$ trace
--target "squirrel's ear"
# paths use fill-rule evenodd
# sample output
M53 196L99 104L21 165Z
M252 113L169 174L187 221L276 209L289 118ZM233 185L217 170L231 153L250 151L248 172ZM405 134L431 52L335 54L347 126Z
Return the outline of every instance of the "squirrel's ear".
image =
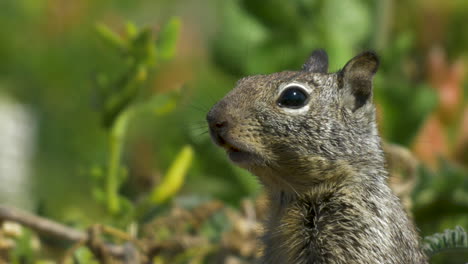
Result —
M347 95L351 95L345 103L350 105L350 107L354 110L358 109L371 99L372 93L372 80L374 75L377 71L379 64L379 60L376 54L371 51L367 51L358 55L350 60L339 73L340 83L340 88L344 88Z
M318 50L314 50L310 57L308 59L302 67L302 71L321 73L327 73L328 69L328 56L326 52L322 49L316 49Z

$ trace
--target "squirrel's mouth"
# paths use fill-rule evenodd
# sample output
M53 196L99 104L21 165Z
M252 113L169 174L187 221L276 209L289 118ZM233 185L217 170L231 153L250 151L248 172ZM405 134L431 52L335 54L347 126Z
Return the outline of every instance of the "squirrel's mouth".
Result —
M245 149L241 148L237 142L235 143L231 140L226 140L222 138L222 142L220 146L225 149L228 156L231 161L235 163L246 163L250 161L251 153Z
M225 150L230 160L235 163L240 164L245 164L252 163L255 159L255 155L244 146L243 144L224 136L214 133L212 136L214 142Z
M237 163L244 163L251 162L252 159L250 158L252 155L251 153L240 149L231 145L228 144L224 146L224 147L229 158L232 162Z

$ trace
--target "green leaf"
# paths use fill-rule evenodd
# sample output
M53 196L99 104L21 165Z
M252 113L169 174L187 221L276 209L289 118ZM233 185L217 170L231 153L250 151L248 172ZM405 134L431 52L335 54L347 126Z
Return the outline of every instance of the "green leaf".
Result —
M159 52L159 56L162 60L166 60L170 59L175 55L176 47L179 35L181 24L181 20L176 17L170 20L161 30L158 37L157 43L157 47Z
M141 110L146 111L148 111L155 114L159 116L166 114L173 111L175 108L180 95L179 91L171 91L171 92L160 94L153 95L149 100L142 105L141 106Z
M134 23L129 21L129 22L126 23L126 33L129 39L134 39L138 34L138 29Z
M120 212L119 210L118 216L122 219L119 219L119 222L123 223L127 222L127 223L131 221L135 209L133 204L130 200L123 196L119 196Z
M441 252L452 249L468 249L468 236L464 229L460 226L456 226L454 230L448 229L443 232L445 233L437 233L431 236L424 237L423 249L428 256L432 256Z
M104 203L105 203L106 199L106 194L102 188L98 187L93 187L92 190L92 194L94 199L99 202Z
M161 183L154 188L150 196L150 201L156 204L160 204L166 201L175 195L182 186L184 182L185 177L189 168L192 163L194 152L191 146L187 145L182 149L173 162L168 170Z
M102 167L97 165L95 165L91 167L89 173L92 179L96 181L102 180L104 177L104 171Z
M128 178L128 169L124 167L120 167L120 172L119 170L118 177L119 183L121 183L125 182Z
M137 65L141 64L145 66L149 66L153 65L155 61L156 49L154 45L154 36L150 29L146 27L146 29L141 30L132 42L130 54L131 53L134 61Z
M120 36L114 32L108 27L103 24L100 23L96 24L95 29L98 35L102 41L110 47L120 51L124 51L127 47L127 44L125 40Z
M119 116L118 120L122 119L124 121L115 121L123 123L119 127L126 126L127 120L131 120L134 116L136 116L147 113L155 114L157 116L161 116L173 111L177 107L177 102L180 96L180 91L175 90L161 94L155 94L145 101L134 104L129 107L123 112ZM120 116L125 116L124 118L120 118Z
M102 118L103 124L107 129L112 126L119 114L125 110L133 99L135 98L139 90L146 79L146 74L147 68L142 65L138 66L134 66L119 79L112 87L118 87L118 91L112 94L106 99Z
M98 264L99 262L95 259L93 255L89 250L89 249L85 247L81 247L75 251L74 256L76 259L78 263L89 264Z
M35 248L33 244L34 238L34 236L31 230L25 228L21 228L22 232L21 236L16 239L16 245L12 251L11 254L12 258L18 263L32 263L36 256Z

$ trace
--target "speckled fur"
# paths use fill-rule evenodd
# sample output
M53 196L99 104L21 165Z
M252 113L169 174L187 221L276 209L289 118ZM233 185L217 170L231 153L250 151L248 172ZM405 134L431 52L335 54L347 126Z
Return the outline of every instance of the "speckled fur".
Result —
M398 200L387 185L383 154L375 120L375 108L372 102L372 77L379 63L372 53L355 57L348 65L356 64L355 68L346 73L347 68L335 74L323 71L324 58L311 58L305 65L306 69L301 71L289 71L248 77L240 80L235 88L213 107L208 116L209 121L218 120L226 121L227 126L226 139L252 154L249 161L236 164L254 173L267 189L270 215L265 224L265 234L262 240L265 246L261 263L428 263L419 246L419 238ZM299 114L289 113L277 105L278 87L291 82L306 84L311 88L308 112ZM311 72L315 63L320 71ZM371 74L367 67L376 67Z

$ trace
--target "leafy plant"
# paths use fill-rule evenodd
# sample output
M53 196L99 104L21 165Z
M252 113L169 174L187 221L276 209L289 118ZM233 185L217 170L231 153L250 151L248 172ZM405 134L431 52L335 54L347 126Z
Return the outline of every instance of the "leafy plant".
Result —
M432 256L439 253L447 250L462 249L468 250L468 235L464 229L460 226L456 226L454 230L447 229L442 233L437 233L433 235L424 238L423 248L428 256Z
M138 101L138 95L148 77L148 73L157 63L171 59L175 53L175 48L180 28L180 20L174 17L161 29L157 39L149 28L139 30L131 23L127 24L125 36L121 36L100 23L96 27L97 33L109 49L117 51L125 60L124 71L111 81L110 74L100 74L97 79L98 103L102 122L108 133L108 161L105 171L98 169L94 170L94 174L101 182L96 188L94 192L99 199L105 203L109 212L113 214L121 213L123 205L128 209L124 211L132 211L132 207L126 199L119 194L120 187L127 177L127 170L121 163L121 157L126 133L129 127L129 123L138 116L146 112L150 112L156 115L162 115L173 110L178 98L178 92L152 95L149 99ZM158 204L167 200L179 189L192 159L193 151L190 146L185 146L169 170L161 185L154 188L148 202Z
M466 173L464 169L445 160L440 160L441 166L437 171L432 171L426 167L420 166L418 183L413 192L412 198L413 204L412 211L416 222L424 234L432 234L434 229L441 230L458 225L464 226L468 223L468 219L465 212L468 210L468 183L466 180ZM449 218L445 217L450 214Z
M189 145L183 148L174 161L172 165L168 170L167 173L161 183L153 189L152 193L150 195L150 201L156 204L160 204L166 201L176 193L180 188L184 182L184 178L186 174L192 160L193 154L193 150Z

